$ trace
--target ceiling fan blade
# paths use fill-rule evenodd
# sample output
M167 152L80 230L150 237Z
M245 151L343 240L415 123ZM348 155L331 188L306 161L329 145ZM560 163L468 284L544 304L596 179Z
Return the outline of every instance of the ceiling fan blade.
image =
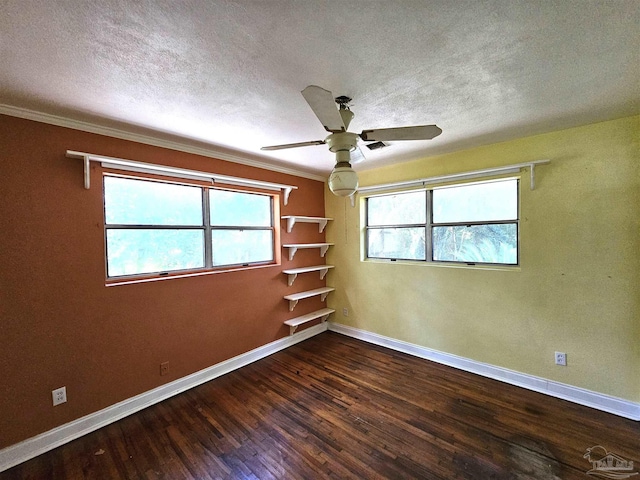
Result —
M317 141L312 141L296 143L277 145L271 146L261 147L261 150L266 151L285 149L292 148L325 144L324 140L315 140Z
M366 160L366 158L363 153L359 146L356 146L355 150L351 151L350 154L351 164L356 164Z
M366 141L387 141L410 140L427 140L432 139L441 134L442 130L436 125L426 125L422 126L416 126L378 129L364 130L360 135L361 138Z
M333 133L345 131L346 130L341 116L338 110L332 93L318 86L311 85L305 88L301 93L311 108L326 130Z

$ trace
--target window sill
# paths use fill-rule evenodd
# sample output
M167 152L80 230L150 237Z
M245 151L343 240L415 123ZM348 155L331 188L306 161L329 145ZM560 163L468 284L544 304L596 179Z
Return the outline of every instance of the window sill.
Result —
M154 275L140 275L133 277L126 278L110 279L106 280L105 285L107 287L162 281L175 279L205 276L223 273L227 273L250 270L275 267L279 267L281 263L270 263L264 264L226 268L203 270L197 271L170 273L166 275L152 274Z

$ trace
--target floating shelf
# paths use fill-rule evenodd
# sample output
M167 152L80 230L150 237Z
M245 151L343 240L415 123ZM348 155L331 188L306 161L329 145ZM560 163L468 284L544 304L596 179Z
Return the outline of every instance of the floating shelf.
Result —
M284 270L281 272L288 275L288 286L292 286L298 274L319 271L321 281L325 277L329 269L334 268L334 265L320 265L316 266L304 267Z
M290 319L283 322L290 327L290 335L294 334L298 326L316 319L321 318L323 323L326 321L330 314L335 312L335 310L328 308L324 308L292 319Z
M319 233L322 233L327 224L328 221L333 220L332 218L319 217L299 216L282 216L281 218L287 220L287 233L291 233L293 226L297 223L319 223Z
M333 287L323 287L315 289L291 294L284 296L284 298L289 301L289 311L293 311L299 300L316 296L320 296L322 301L324 301L329 293L335 290Z
M335 245L332 243L312 243L308 244L286 244L281 246L289 249L289 260L292 261L298 249L319 248L321 257L324 257L329 247Z

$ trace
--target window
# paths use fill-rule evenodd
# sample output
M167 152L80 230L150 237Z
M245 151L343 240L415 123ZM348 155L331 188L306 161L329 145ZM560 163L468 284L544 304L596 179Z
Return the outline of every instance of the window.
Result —
M195 270L226 266L268 263L274 261L274 233L272 199L270 195L221 190L212 188L167 183L156 181L104 176L104 201L107 277L160 273L183 270Z
M399 260L414 260L434 262L454 262L472 264L494 264L517 265L519 256L518 249L518 179L508 179L485 182L375 196L366 199L366 236L367 258Z

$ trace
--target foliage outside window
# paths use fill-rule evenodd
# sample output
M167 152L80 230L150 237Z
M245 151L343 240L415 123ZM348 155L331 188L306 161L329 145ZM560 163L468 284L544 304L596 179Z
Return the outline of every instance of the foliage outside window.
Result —
M270 195L221 190L213 188L166 183L157 181L104 176L104 202L107 274L109 278L133 275L158 274L173 271L198 270L229 266L240 266L274 262L274 233L272 199Z
M451 262L471 264L492 264L517 265L519 260L518 243L519 212L518 207L518 179L506 179L493 181L390 194L370 197L366 201L366 236L367 258L437 262Z

